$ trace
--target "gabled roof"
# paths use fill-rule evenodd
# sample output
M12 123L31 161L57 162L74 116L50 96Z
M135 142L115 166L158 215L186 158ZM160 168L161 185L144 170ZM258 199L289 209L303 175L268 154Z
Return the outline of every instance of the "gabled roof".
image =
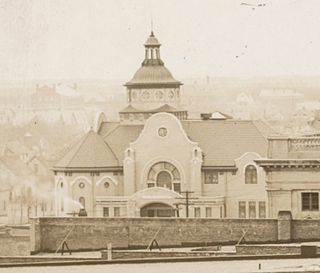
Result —
M62 170L88 168L94 169L105 168L111 167L118 166L118 161L116 156L107 144L101 137L92 130L91 130L83 137L73 146L70 149L61 160L56 163L53 168L55 170Z
M265 123L261 121L216 120L185 120L180 121L190 140L197 142L202 150L204 155L204 161L203 166L234 166L236 159L247 152L255 152L262 156L267 156L267 137L275 133L273 129ZM103 138L109 145L119 160L120 164L123 162L125 149L129 147L129 143L135 141L143 129L143 125L128 125L104 122L101 126L99 132Z

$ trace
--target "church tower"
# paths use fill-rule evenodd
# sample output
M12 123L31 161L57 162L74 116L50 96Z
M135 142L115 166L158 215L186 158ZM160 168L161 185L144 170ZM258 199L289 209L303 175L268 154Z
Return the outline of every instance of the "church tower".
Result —
M145 57L140 68L137 70L132 79L125 84L127 91L127 99L129 106L121 111L120 114L121 121L127 121L128 117L132 121L140 121L140 123L154 113L159 112L167 112L172 113L180 119L187 119L187 111L179 110L180 104L180 87L182 83L176 80L171 73L165 66L160 57L160 47L161 45L152 30L151 33L144 45L145 49Z

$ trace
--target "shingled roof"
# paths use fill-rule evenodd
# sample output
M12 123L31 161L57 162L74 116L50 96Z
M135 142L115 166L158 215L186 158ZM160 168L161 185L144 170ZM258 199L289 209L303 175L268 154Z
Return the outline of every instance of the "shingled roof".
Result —
M75 145L71 147L69 151L64 155L62 159L55 164L53 168L55 170L62 170L85 169L103 169L118 166L118 162L117 157L105 141L96 133L91 129L87 134L80 139Z

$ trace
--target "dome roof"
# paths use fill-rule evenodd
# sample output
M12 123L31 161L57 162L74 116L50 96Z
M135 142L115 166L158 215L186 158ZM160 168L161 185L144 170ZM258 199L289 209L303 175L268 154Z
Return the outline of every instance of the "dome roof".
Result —
M152 31L145 44L143 45L148 46L159 46L161 45L158 40L154 35L153 31Z
M181 83L175 79L174 78L171 73L165 66L161 65L146 65L148 66L143 66L139 68L130 81L125 84L125 86L145 84L170 84L181 85Z

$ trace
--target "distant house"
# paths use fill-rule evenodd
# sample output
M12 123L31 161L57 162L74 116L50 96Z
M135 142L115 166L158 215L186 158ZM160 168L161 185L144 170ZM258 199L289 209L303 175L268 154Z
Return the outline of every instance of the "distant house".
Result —
M56 85L54 85L50 87L47 85L41 86L41 88L38 84L36 87L36 92L31 95L31 109L36 111L39 110L56 110L61 109L62 99L60 95L56 91Z
M9 224L21 224L29 222L29 217L36 216L52 215L53 211L53 202L54 198L53 193L53 178L49 169L45 167L41 161L35 157L30 160L26 164L18 155L8 155L0 157L0 223Z

